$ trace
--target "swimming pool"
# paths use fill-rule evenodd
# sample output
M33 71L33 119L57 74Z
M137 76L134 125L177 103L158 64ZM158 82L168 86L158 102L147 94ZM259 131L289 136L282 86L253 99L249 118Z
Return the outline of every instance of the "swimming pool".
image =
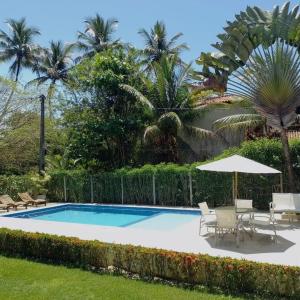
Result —
M95 225L121 227L126 227L130 226L135 228L152 229L171 229L200 217L200 211L181 209L172 209L140 207L119 206L99 205L73 204L66 204L53 207L38 209L29 211L25 211L4 215L7 217L32 219L48 221L74 223Z

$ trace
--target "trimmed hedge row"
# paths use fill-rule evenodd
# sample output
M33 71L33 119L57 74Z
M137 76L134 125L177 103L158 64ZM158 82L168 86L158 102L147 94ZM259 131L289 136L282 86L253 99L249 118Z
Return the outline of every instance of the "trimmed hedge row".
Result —
M85 241L77 238L63 237L53 235L34 233L28 233L20 231L5 229L0 229L0 253L4 255L33 259L41 261L68 265L90 269L99 269L113 266L118 269L138 274L143 277L159 277L165 279L192 284L199 284L211 287L216 287L229 292L252 293L263 295L272 295L290 297L294 299L299 299L300 291L300 268L252 262L250 261L227 258L214 257L207 255L198 255L126 245L113 244L96 241Z
M134 204L153 205L154 201L153 190L153 174L155 178L155 201L157 205L184 206L197 205L198 202L207 201L210 207L232 203L232 179L230 174L198 171L195 167L206 162L201 162L188 165L165 164L153 165L146 165L140 168L126 168L112 172L105 172L97 174L90 174L86 171L60 171L52 173L48 188L48 198L54 201L64 201L64 179L66 184L68 202L89 202L92 198L95 202L108 203L122 203L122 194L124 204ZM214 160L226 157L236 153L255 160L285 172L285 166L283 160L281 141L274 139L261 139L256 141L245 142L238 148L230 148ZM239 174L239 197L253 199L255 207L262 209L268 209L268 204L271 200L272 192L279 192L279 175L256 175ZM300 140L293 140L291 144L292 157L296 178L300 179ZM192 181L192 200L190 193L190 177Z

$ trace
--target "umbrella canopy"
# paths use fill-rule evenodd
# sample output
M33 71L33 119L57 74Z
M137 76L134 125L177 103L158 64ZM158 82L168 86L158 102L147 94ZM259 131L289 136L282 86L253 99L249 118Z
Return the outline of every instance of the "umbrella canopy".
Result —
M236 173L245 173L268 174L278 174L282 172L275 169L239 155L234 155L214 162L209 163L196 167L197 169L205 171L225 172Z
M281 175L281 171L275 169L239 155L234 155L227 158L223 159L196 167L198 169L204 171L225 172L234 173L233 182L233 200L237 198L238 194L238 179L237 174L240 173L264 174L279 174ZM282 175L280 178L281 191L282 189Z

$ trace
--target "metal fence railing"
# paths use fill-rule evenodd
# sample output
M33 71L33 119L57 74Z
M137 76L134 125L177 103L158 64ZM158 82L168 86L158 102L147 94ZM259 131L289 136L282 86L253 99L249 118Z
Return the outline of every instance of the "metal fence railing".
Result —
M195 172L173 173L165 174L157 173L137 174L129 176L111 173L104 173L92 175L85 174L71 175L53 175L48 186L48 197L51 201L95 203L105 203L147 205L178 206L183 206L187 207L196 206L198 202L206 201L210 207L232 204L232 178L229 174L202 172L197 171ZM266 209L271 200L272 194L278 186L278 179L275 175L263 176L243 175L239 175L239 198L253 199L254 205L258 208Z

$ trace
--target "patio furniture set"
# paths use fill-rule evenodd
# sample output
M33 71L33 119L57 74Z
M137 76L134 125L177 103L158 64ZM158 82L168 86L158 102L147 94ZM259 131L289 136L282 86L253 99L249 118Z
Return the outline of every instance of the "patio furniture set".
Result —
M252 200L242 199L235 199L235 206L229 206L219 207L214 210L209 209L206 202L198 203L201 213L199 231L199 236L204 224L207 229L212 228L214 229L216 243L219 238L223 237L228 233L234 234L236 242L236 246L239 247L240 241L240 236L241 232L248 233L252 238L257 229L265 229L274 231L272 238L277 243L277 236L276 227L278 224L275 218L275 213L282 213L282 220L286 215L289 222L293 221L297 217L300 212L300 194L282 193L272 193L272 201L269 205L270 209L269 213L262 214L257 211L253 206ZM248 232L247 228L251 229Z

